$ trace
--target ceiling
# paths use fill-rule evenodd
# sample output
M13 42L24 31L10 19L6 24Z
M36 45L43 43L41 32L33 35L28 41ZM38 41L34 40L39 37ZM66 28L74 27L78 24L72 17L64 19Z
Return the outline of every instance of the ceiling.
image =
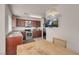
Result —
M28 17L28 15L35 15L43 17L45 17L46 11L51 10L55 10L58 5L54 4L10 4L11 10L14 16L15 15L21 17Z

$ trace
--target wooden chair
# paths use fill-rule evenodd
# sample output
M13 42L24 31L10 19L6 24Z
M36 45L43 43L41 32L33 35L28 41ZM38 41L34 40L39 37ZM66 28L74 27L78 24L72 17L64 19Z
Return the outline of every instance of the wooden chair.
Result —
M67 48L67 41L59 38L55 38L54 36L53 40L53 44L59 47L66 48Z

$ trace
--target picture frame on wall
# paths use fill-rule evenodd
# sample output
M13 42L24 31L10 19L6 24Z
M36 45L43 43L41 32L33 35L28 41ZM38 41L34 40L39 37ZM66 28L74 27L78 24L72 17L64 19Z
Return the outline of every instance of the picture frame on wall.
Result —
M59 27L58 21L59 23L58 19L59 20L58 18L50 18L46 20L44 24L45 27Z

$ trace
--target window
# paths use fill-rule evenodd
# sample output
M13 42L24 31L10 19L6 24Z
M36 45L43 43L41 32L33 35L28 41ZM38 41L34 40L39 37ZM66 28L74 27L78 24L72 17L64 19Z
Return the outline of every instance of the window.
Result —
M12 30L12 20L11 15L8 15L8 32L11 32Z

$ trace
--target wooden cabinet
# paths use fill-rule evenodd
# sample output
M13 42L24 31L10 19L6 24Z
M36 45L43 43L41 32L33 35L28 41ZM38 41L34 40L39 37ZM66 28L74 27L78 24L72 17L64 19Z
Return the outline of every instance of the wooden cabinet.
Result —
M21 36L18 36L14 37L7 37L6 44L6 54L9 55L16 55L17 47L17 45L19 45L23 43L22 37Z
M26 40L26 32L24 31L22 32L21 32L23 36L23 40Z
M32 21L32 27L36 27L36 22L34 21Z
M38 37L41 37L42 35L42 31L40 29L38 32Z
M18 27L25 27L26 25L30 26L31 25L33 27L40 27L41 25L41 21L33 20L28 20L21 19L17 19L16 16L12 16L12 26L13 28ZM27 21L27 24L26 22Z
M37 32L35 31L33 31L33 38L37 37Z
M25 26L25 20L21 19L17 19L16 22L16 26L23 27Z
M39 21L36 22L38 28L39 27L41 26L41 22Z
M41 22L39 21L34 21L33 19L32 24L32 26L35 27L40 27L41 26Z
M36 31L33 31L33 38L40 37L42 36L42 31L40 30Z
M18 19L16 19L16 26L19 27L29 26L32 25L32 27L40 27L41 25L41 21L31 20Z
M24 27L25 25L25 20L21 20L21 26Z
M16 26L16 16L12 16L12 27L15 28Z

